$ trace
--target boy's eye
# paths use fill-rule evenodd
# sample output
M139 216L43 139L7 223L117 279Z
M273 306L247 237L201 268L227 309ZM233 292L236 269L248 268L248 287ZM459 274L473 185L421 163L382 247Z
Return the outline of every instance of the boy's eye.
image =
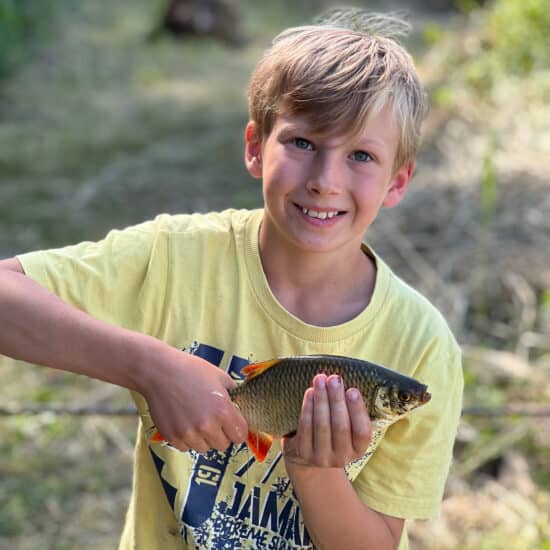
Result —
M294 138L293 141L294 145L299 149L308 150L313 150L314 148L313 144L309 141L303 138Z
M373 160L372 156L368 153L364 151L354 151L351 155L352 160L360 162L368 162Z

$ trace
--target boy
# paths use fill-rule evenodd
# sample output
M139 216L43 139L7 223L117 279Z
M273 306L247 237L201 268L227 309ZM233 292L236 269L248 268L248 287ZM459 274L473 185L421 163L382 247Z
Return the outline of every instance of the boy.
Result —
M344 26L341 22L291 29L279 35L254 71L249 88L250 120L245 131L245 162L250 175L263 181L264 210L156 217L153 221L109 234L104 241L25 255L0 262L0 352L11 356L104 380L131 389L140 413L133 493L121 543L123 549L313 548L359 549L407 548L405 518L428 518L437 512L448 470L461 406L462 382L459 348L438 311L402 281L361 241L382 206L393 207L402 200L412 175L425 98L409 55L391 38ZM252 351L256 360L296 354L328 353L364 358L411 375L428 384L433 401L389 428L372 456L363 455L370 440L370 423L363 401L355 388L344 388L339 377L318 375L305 394L297 435L273 446L265 463L257 463L243 444L248 426L226 394ZM150 441L156 426L171 444L163 446Z

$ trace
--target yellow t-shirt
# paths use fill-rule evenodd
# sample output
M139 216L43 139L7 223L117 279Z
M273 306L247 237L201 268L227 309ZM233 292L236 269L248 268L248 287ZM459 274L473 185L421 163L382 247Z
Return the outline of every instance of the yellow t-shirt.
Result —
M278 356L310 354L337 354L371 360L426 382L432 395L432 401L389 428L371 457L360 459L346 469L358 496L373 509L399 518L429 518L437 513L449 467L461 406L463 384L460 351L442 316L429 302L392 273L388 266L365 247L365 252L375 256L377 271L374 293L368 307L354 319L335 327L310 326L286 311L272 294L262 269L258 249L258 233L263 211L227 211L220 213L169 216L163 214L152 221L121 231L112 231L99 243L85 243L60 249L19 256L26 273L64 299L96 317L156 337L179 349L185 348L219 366L237 378L249 360L259 361ZM182 452L149 442L153 424L142 396L134 395L141 417L136 446L133 491L120 548L146 550L248 548L271 549L299 549L312 548L293 489L287 477L278 443L274 445L264 463L257 463L245 446L233 446L225 453ZM399 548L408 548L406 533Z

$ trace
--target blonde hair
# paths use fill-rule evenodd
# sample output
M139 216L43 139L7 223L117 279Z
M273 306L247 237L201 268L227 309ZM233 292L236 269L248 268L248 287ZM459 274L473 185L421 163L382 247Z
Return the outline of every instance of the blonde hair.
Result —
M419 144L421 125L426 112L426 98L411 57L395 38L408 32L408 25L397 16L369 14L359 9L336 9L314 25L290 28L277 36L254 70L248 88L250 119L255 122L258 134L263 139L269 135L279 114L304 116L315 132L321 133L339 131L352 135L359 133L365 125L369 117L388 105L400 130L400 141L394 163L396 169L413 160Z

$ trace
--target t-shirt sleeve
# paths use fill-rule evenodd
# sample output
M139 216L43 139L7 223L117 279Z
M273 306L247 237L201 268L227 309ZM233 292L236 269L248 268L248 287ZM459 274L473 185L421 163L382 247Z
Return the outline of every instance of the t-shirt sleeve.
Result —
M26 275L33 279L63 300L99 319L128 328L145 332L150 332L150 321L154 319L155 303L163 303L162 273L167 271L167 256L163 252L162 242L161 219L151 221L121 230L112 230L103 240L96 242L84 242L62 248L33 252L18 256ZM153 271L157 283L153 286L150 281Z
M452 342L440 349L427 354L414 375L427 384L432 397L429 403L397 422L388 429L378 448L354 482L354 487L362 500L371 508L385 514L406 519L428 519L438 514L452 458L453 447L462 407L463 377L460 350L452 338Z

